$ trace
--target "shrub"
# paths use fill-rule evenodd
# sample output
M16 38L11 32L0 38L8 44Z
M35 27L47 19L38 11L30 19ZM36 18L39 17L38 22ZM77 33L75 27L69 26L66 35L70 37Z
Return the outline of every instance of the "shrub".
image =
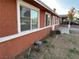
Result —
M54 30L53 32L51 29L49 36L54 36L56 34Z
M53 36L57 34L61 34L61 31L59 30L52 31L51 29L49 36L53 37Z
M79 51L75 48L71 49L69 49L69 52L74 54L78 54L79 56Z
M61 34L61 31L59 30L55 30L56 35L57 34Z

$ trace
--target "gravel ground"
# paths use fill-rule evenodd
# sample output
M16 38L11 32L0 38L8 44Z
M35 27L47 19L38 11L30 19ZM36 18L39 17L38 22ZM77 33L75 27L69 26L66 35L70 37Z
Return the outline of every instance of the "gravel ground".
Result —
M28 56L27 52L28 54L28 50L23 51L22 53L15 57L17 58L14 59L79 59L79 35L77 34L59 34L61 35L49 36L43 40L46 40L48 42L41 45L43 46L41 46L39 51L38 51L34 48L32 48L31 53L28 57L27 54Z

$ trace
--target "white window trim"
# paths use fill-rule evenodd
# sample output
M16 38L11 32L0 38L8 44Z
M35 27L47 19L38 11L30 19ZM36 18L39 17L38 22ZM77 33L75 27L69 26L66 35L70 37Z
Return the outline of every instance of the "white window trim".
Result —
M53 16L51 16L52 20L51 24L52 22L52 25L54 25L54 21Z
M59 23L59 21L57 17L55 16L53 16L54 22L54 26L59 25L58 21Z
M54 26L55 24L55 16L53 16L54 22Z
M17 0L16 3L17 1L17 25L18 31L17 29L18 33L17 34L13 34L8 36L2 37L0 37L0 43L3 42L7 41L12 40L19 37L30 34L34 32L35 32L46 29L52 26L48 26L46 27L40 28L40 13L39 11L39 15L38 19L39 17L39 23L38 21L39 25L39 28L37 29L30 30L22 32L21 31L20 27L21 29L20 24L20 11L19 2L21 2L21 0ZM25 3L25 2L24 1L24 3Z
M18 29L18 33L24 32L22 31L21 30L20 16L20 6L24 6L32 10L36 10L38 13L38 28L36 28L36 29L40 28L40 9L39 9L34 6L32 6L32 5L25 2L21 0L17 0L17 20L18 24L17 25ZM31 26L32 24L32 19L30 24ZM31 29L28 31L32 30L32 26ZM27 31L27 30L26 29L26 31Z
M47 29L48 28L52 26L48 26L43 28L31 30L29 31L25 31L21 33L18 33L16 34L3 37L0 38L0 42L4 42L10 40L12 40L19 37L30 34L36 32L40 31L41 30Z
M20 4L18 3L22 0L16 0L17 6L17 23L18 33L22 32L21 31L21 30L20 27L21 29L20 22L20 6L19 8Z
M50 13L50 24L52 27L52 15Z
M45 21L44 26L47 27L46 24L46 14L50 15L51 18L51 15L51 14L47 12L45 12ZM47 26L51 26L51 19L50 20L50 24Z
M38 13L38 28L35 29L41 28L40 27L40 10L37 11L36 9L35 11L39 12ZM33 30L32 27L32 18L31 20L31 24L30 22L31 28L31 30ZM33 10L35 9L31 9ZM30 14L31 14L31 13L30 12Z

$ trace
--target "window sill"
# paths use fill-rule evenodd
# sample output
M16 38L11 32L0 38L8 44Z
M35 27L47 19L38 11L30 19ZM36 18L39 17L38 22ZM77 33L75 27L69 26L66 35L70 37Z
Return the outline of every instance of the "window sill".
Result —
M4 37L2 37L0 38L0 42L3 42L14 39L25 35L31 34L31 33L39 31L50 27L52 26L48 26L46 27L45 27L37 29L30 30L22 32L12 35Z

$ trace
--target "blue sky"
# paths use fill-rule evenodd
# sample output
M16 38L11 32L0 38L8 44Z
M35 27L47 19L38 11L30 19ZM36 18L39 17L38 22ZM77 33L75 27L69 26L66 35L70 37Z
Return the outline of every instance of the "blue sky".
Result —
M67 14L68 10L73 7L74 7L74 8L79 10L79 0L40 0L42 1L46 4L51 8L54 9L52 8L56 8L57 9L57 13L60 14Z
M79 0L57 0L57 3L58 1L63 8L67 8L76 7L74 8L79 9Z

